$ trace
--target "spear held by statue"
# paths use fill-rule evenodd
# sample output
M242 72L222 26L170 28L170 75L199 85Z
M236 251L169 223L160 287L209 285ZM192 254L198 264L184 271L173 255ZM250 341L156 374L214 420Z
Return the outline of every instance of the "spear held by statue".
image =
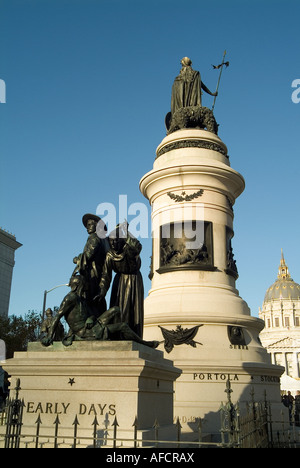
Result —
M223 56L222 63L216 66L214 65L212 65L214 69L220 69L220 72L217 84L216 91L216 96L215 96L212 108L212 112L214 110L216 99L217 96L221 78L224 65L226 66L226 69L229 65L229 61L225 62L226 51L225 49Z

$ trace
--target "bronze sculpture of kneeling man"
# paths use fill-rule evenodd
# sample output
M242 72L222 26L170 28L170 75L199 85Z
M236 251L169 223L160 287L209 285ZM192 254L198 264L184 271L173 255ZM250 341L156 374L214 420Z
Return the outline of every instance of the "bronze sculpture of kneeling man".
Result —
M97 318L89 313L89 309L84 295L87 285L85 279L79 275L71 277L69 284L71 290L64 298L57 314L48 333L48 336L42 337L41 342L44 346L48 346L52 344L54 340L56 329L60 321L60 319L64 317L70 328L68 333L62 342L66 346L71 345L73 341L83 341L130 340L154 348L158 346L160 342L154 341L147 341L143 340L124 322L118 322L118 317L121 317L121 313L120 308L115 306L104 312L101 316Z

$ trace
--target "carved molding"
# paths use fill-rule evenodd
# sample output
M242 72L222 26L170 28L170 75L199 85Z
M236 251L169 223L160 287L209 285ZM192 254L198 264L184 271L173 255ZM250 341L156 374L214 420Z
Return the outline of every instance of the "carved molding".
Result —
M195 139L194 140L186 139L187 140L182 140L167 144L159 150L158 150L157 154L157 158L168 152L176 149L189 148L201 148L216 151L220 153L228 158L227 154L223 147L222 146L218 144L213 142Z

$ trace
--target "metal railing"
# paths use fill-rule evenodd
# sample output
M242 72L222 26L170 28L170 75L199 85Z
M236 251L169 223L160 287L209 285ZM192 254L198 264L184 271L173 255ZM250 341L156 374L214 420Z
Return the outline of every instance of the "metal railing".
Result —
M8 400L7 405L0 415L0 424L4 430L2 436L2 446L0 434L0 446L7 448L77 448L81 447L100 448L160 448L182 449L187 448L268 448L279 447L292 448L300 447L300 431L296 425L296 410L294 405L289 422L287 422L282 409L282 420L278 422L272 419L271 405L267 400L265 395L264 401L256 403L253 387L250 393L246 409L242 415L239 403L233 404L231 398L232 391L229 379L226 384L227 402L222 404L219 411L220 417L220 436L218 441L214 442L204 438L202 429L203 419L197 418L193 433L189 435L189 441L183 430L178 417L172 429L172 440L161 439L161 430L159 421L155 420L151 430L143 431L139 428L139 421L135 417L130 434L126 429L126 437L120 427L116 416L112 423L107 420L104 429L95 416L90 429L80 433L80 415L74 415L74 421L71 428L64 428L57 414L52 426L43 425L43 417L39 413L33 427L23 425L23 417L24 401L19 398L20 380L17 378L16 394L14 399ZM274 433L275 422L277 427Z

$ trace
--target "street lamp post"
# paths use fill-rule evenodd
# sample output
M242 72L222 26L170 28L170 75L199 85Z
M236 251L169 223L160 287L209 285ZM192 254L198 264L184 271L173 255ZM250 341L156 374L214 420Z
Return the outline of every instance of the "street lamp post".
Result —
M46 300L47 294L57 288L64 286L69 286L69 284L60 284L62 285L58 285L54 287L49 290L45 290L44 293L43 306L43 310L42 315L44 321L44 317L46 308Z

